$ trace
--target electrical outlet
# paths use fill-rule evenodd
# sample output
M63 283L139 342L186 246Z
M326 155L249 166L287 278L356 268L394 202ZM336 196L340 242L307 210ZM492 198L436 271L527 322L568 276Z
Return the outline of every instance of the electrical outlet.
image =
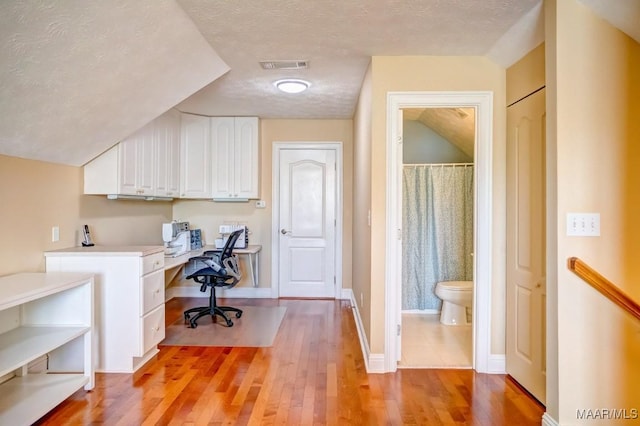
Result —
M256 208L266 208L266 202L263 200L257 200L256 203Z
M56 242L59 241L59 227L57 226L53 226L51 236L52 234L52 242Z
M567 236L600 236L600 213L567 213Z

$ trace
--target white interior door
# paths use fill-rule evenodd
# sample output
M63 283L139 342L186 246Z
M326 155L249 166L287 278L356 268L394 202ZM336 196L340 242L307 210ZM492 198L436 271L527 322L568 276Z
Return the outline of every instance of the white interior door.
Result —
M544 405L546 399L545 328L546 307L545 256L545 196L544 191L545 159L545 93L544 89L508 108L507 183L507 288L506 371Z
M280 297L311 297L334 298L336 294L336 246L336 153L336 149L279 149L279 223L278 227L279 249L278 278Z

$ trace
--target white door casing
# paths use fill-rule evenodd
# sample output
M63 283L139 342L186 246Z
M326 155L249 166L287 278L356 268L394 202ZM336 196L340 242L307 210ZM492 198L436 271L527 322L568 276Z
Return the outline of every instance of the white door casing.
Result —
M341 271L341 220L341 189L341 144L333 144L275 143L274 148L274 179L273 186L274 212L273 235L274 249L272 290L276 296L284 297L335 298L341 295Z
M545 328L546 306L545 251L545 149L545 93L544 89L507 108L507 125L508 129L507 150L507 273L506 369L509 374L539 400L544 404L546 399L546 377Z
M473 368L480 373L504 373L504 357L491 357L491 308L492 262L492 162L493 92L474 91L472 92L388 92L387 97L387 159L386 250L387 267L385 273L385 346L383 371L375 372L393 372L397 370L397 361L400 342L398 328L401 311L401 266L402 242L398 237L402 227L401 208L402 196L401 177L402 163L401 128L399 110L403 108L445 107L471 107L476 109L476 131L474 181L474 263L473 338Z

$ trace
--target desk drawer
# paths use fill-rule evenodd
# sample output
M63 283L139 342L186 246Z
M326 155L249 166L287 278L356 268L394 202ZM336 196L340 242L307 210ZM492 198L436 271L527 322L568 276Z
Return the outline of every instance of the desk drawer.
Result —
M140 278L141 284L141 304L140 315L142 316L166 301L164 292L165 288L164 281L164 271L160 270Z
M142 257L142 276L147 274L155 271L164 269L164 252L159 252L161 253L157 253Z
M163 304L143 317L141 321L142 330L141 334L142 338L142 352L138 355L141 356L155 346L165 338L165 308Z

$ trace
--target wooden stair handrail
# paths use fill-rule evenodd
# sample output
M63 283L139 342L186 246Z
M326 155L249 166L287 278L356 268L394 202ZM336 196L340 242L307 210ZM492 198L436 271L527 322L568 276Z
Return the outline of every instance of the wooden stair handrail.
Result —
M568 268L610 300L619 306L639 320L640 320L640 305L632 299L610 281L600 274L595 270L577 257L571 257L568 261Z

